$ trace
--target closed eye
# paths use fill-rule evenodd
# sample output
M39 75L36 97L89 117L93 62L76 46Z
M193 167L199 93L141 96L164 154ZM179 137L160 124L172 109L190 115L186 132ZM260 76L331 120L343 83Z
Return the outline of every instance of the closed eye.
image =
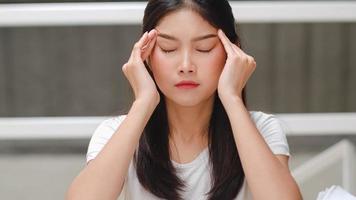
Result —
M175 51L175 49L171 50L167 50L162 48L160 49L165 53L170 53L174 51Z
M175 49L171 50L168 50L161 48L162 51L167 54L175 51ZM208 53L213 49L208 49L210 50L196 50L199 52L204 53Z
M196 50L203 53L209 53L212 49L208 50Z

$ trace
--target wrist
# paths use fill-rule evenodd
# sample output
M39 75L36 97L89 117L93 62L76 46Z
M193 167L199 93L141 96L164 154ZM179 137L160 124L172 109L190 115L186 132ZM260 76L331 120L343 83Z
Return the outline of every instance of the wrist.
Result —
M133 103L133 105L147 109L153 112L157 106L159 102L159 100L153 99L152 100L148 99L136 99Z
M232 116L233 114L242 110L247 110L247 109L244 103L242 98L237 96L231 96L227 97L223 97L221 100L222 104L225 109L228 116Z
M219 94L219 97L223 104L224 102L227 103L243 103L243 101L242 97L237 95L223 94Z

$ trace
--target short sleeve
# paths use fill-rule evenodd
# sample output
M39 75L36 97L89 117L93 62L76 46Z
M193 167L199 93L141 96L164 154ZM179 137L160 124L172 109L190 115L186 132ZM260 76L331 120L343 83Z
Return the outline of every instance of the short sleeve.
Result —
M285 131L281 123L281 122L275 115L271 114L267 114L263 112L259 111L257 112L251 112L251 116L254 121L255 121L257 129L258 129L264 138L271 150L274 154L281 154L285 155L290 156L289 149L289 147L285 133Z
M109 118L101 122L95 130L90 140L86 156L86 163L95 158L103 148L115 132L125 117L124 115L123 115L115 117Z

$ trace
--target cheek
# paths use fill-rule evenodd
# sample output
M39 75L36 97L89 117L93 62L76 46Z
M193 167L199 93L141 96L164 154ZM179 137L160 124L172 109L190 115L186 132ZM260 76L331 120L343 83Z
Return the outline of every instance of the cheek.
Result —
M161 51L157 45L152 49L152 51L150 56L151 58L153 63L156 64L160 64L160 63L164 62L165 58L165 56L164 56L162 51Z
M169 67L172 62L171 62L157 47L153 49L150 56L151 68L152 72L157 83L158 84L164 81L165 77L168 77L169 69Z
M211 53L206 55L202 61L205 63L201 65L203 66L207 66L207 70L205 71L213 76L219 76L221 73L225 64L226 59L226 55L224 49L219 47L218 47L211 52Z

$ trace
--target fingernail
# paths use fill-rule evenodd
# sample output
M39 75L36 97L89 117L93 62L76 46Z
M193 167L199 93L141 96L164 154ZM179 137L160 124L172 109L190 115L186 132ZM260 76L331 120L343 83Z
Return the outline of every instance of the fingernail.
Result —
M153 28L149 33L150 36L154 35L155 32Z

